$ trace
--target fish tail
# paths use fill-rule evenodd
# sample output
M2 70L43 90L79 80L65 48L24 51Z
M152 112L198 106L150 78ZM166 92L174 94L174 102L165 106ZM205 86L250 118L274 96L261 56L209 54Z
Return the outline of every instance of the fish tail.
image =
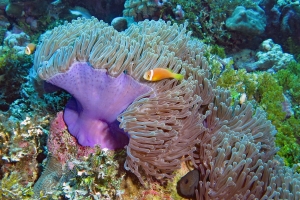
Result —
M178 80L183 80L184 76L180 74L174 74L174 78Z

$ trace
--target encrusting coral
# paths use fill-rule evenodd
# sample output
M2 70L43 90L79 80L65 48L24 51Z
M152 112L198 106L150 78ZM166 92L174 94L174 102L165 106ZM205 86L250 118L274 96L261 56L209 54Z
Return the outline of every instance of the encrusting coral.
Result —
M39 170L38 165L39 154L42 150L42 141L43 133L47 132L45 127L47 126L49 115L38 118L30 116L31 112L27 110L26 116L22 116L24 111L14 104L11 106L18 110L18 113L11 110L12 108L8 111L4 113L0 112L0 123L1 121L0 130L0 174L1 178L0 183L0 199L31 199L33 193L32 186L34 182L38 177ZM17 113L18 117L14 116L14 113ZM35 113L38 113L37 109Z
M112 152L102 151L98 148L94 148L82 146L77 143L76 138L70 135L63 120L63 113L59 112L56 117L52 122L50 128L50 132L48 137L47 148L49 153L45 165L45 169L33 188L34 194L36 199L46 198L51 195L52 198L62 196L72 199L86 199L93 196L96 199L105 198L114 198L120 187L121 180L115 180L118 176L122 176L122 174L118 172L118 159L114 158L120 156L124 157L122 153L116 154L112 154ZM57 190L60 186L64 190ZM122 173L124 174L124 169Z
M209 71L210 67L203 55L205 47L199 41L191 39L191 33L186 31L186 24L180 26L160 21L144 21L130 27L123 32L118 32L106 24L93 18L89 19L79 19L55 28L43 36L35 54L34 68L41 79L64 89L71 93L73 97L65 110L64 119L70 132L83 144L90 146L98 145L113 149L125 146L127 155L125 168L135 174L143 185L154 180L167 180L174 176L173 172L181 167L181 162L186 161L200 172L199 185L196 193L197 199L229 198L286 198L295 199L299 198L300 177L290 169L283 168L274 156L277 150L274 144L275 129L271 123L267 121L264 112L258 108L255 112L250 104L231 106L231 98L228 91L216 87ZM157 67L170 69L185 76L184 80L169 79L158 82L147 82L142 79L143 73ZM289 183L284 183L284 174L288 174ZM128 144L123 142L128 137Z

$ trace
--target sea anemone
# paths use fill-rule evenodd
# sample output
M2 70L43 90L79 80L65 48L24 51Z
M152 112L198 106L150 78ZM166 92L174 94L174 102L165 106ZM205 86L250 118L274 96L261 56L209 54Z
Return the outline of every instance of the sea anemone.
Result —
M35 54L34 67L39 79L62 88L71 93L72 97L66 107L64 113L64 119L71 134L75 136L80 144L90 146L99 145L103 148L117 149L125 146L127 155L124 167L134 173L145 186L147 181L172 179L175 170L181 168L181 162L185 161L200 172L199 183L196 193L197 199L230 198L264 198L285 197L289 195L298 195L299 175L291 175L289 180L293 180L294 188L288 189L290 185L283 185L281 172L285 171L274 156L277 150L274 144L275 128L267 119L261 109L254 110L250 103L231 105L231 98L228 91L216 87L210 73L210 66L203 56L204 46L200 41L191 38L191 33L186 31L186 24L178 26L169 22L147 20L131 26L123 32L118 32L103 22L93 18L76 20L58 27L47 33L42 37ZM184 80L169 79L156 82L147 82L141 79L146 71L159 67L171 69L175 73L184 74ZM286 188L283 193L280 188Z

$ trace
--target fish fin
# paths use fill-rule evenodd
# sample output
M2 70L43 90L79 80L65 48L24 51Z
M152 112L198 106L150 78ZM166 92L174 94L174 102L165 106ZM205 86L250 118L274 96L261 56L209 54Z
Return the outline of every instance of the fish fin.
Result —
M172 70L168 68L166 68L166 70L172 73L173 73L173 70Z
M174 74L174 78L178 80L183 80L184 76L181 74Z

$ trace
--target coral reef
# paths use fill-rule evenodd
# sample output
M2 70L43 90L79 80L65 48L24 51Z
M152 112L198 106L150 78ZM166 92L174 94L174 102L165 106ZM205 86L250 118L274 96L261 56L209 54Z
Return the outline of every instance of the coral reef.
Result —
M242 6L237 6L231 16L226 21L226 27L230 30L239 32L243 34L256 35L263 33L265 29L266 23L266 17L263 9L262 9L258 6L254 9L246 9L246 8Z
M17 99L21 97L20 90L22 82L23 84L26 80L26 76L29 70L32 65L31 57L24 53L25 46L20 45L25 45L27 40L27 36L23 33L24 34L13 34L4 39L4 46L0 46L0 82L2 87L0 89L1 93L0 106L0 110L5 111L9 109L11 103Z
M79 160L74 159L68 160L69 164L64 167L63 168L54 157L49 157L43 173L34 187L35 198L42 199L47 199L47 197L58 198L64 197L70 199L104 199L102 198L114 199L122 193L120 186L122 178L124 175L124 171L119 173L118 168L119 166L116 160L121 159L111 152L106 152L99 150L93 155L89 155L88 157L84 157Z
M22 178L20 178L19 174L15 171L9 175L6 173L0 182L1 189L0 190L0 194L1 198L6 199L16 199L21 198L25 200L28 200L32 198L33 194L32 188L31 187L33 183L29 183L26 187L22 186L23 185L18 182L20 182Z
M24 54L25 49L26 45L30 42L30 38L26 33L22 32L18 34L15 34L8 31L7 33L6 31L6 36L3 42L5 47L6 46L9 47L11 49L13 48L16 52L17 50L17 54Z
M163 7L168 6L167 4L168 0L159 1L161 0L152 0L148 1L142 0L126 0L124 5L125 9L123 11L123 16L128 17L133 17L136 21L140 21L146 19L153 19L158 20L162 15L164 11Z
M0 151L0 165L1 169L0 174L1 178L0 185L1 185L0 194L3 199L31 199L33 192L31 187L37 178L39 173L38 163L38 159L43 148L43 144L42 139L46 131L49 115L42 117L32 117L28 114L23 120L16 118L12 115L13 111L11 109L6 113L1 113L0 116L1 125L0 130L0 138L1 142ZM23 111L19 109L19 118Z
M71 158L81 159L80 158L90 155L88 154L95 153L95 149L88 147L86 147L79 145L75 138L71 135L69 133L67 129L67 127L63 119L63 112L59 112L56 117L52 122L50 128L50 132L48 138L47 147L50 154L60 162L63 167Z
M300 71L300 67L299 63L292 62L288 64L286 69L279 70L275 75L275 77L278 81L278 84L282 87L285 94L285 99L289 100L288 111L284 110L286 114L286 112L291 112L290 116L286 115L286 119L276 124L278 131L277 138L276 142L280 148L279 155L283 157L286 165L291 166L296 163L297 165L299 162L299 155L300 151L299 136L300 138L299 131L300 133L299 126L300 122L299 118L300 114L300 110L299 106L300 98L299 88L300 86L299 81ZM298 169L299 172L299 166Z
M280 45L276 44L270 39L263 41L260 47L261 51L257 52L256 56L258 60L255 65L257 65L257 70L266 70L272 68L272 70L277 71L281 69L285 69L287 64L293 61L295 61L294 60L293 56L287 53L283 53L283 52Z
M45 164L45 168L41 176L35 184L33 190L36 198L55 197L64 196L73 199L86 198L94 196L95 199L100 199L106 197L114 197L120 188L120 181L114 180L122 172L118 172L118 161L121 160L117 157L123 154L114 153L100 150L101 149L80 146L74 137L70 135L63 120L63 113L59 112L51 124L47 145L49 153ZM62 188L62 190L58 190L58 188Z
M281 17L281 22L280 27L282 32L288 36L292 36L293 38L297 40L298 44L300 42L297 35L297 32L299 32L300 28L297 22L300 20L300 6L299 2L294 2L287 5L282 8Z
M299 1L295 0L280 0L278 1L261 1L260 5L265 11L267 15L267 25L265 33L267 38L271 38L274 42L279 44L283 47L284 51L289 51L290 53L294 53L288 47L289 40L293 40L293 45L295 46L300 44L300 39L299 41L298 33L300 29L299 23L300 17L300 6ZM297 54L294 54L296 59Z
M64 18L69 21L76 17L71 9L81 10L107 22L121 14L125 0L96 1L1 0L0 5L0 41L4 43L0 50L0 81L1 85L0 116L0 198L9 199L181 199L176 190L176 182L181 196L200 199L299 199L300 177L300 134L300 103L299 65L290 54L284 53L286 49L299 61L299 37L300 3L295 0L264 1L182 0L126 0L124 15L134 16L135 20L154 19L159 21L145 21L119 27L112 21L116 31L105 23L87 15L88 19L79 19L59 26ZM148 82L142 79L144 72L157 67L168 68L184 76L182 81L170 79L157 82ZM29 70L32 65L32 56L24 55L24 48L28 42L36 42L39 32L57 27L43 34L37 46L33 69ZM240 48L247 48L232 58L226 58L225 50L234 54ZM238 29L230 24L231 15ZM131 23L128 18L122 17L123 23ZM201 42L190 35L202 38ZM108 149L122 149L112 152ZM49 119L53 119L49 129ZM202 44L207 41L211 46ZM170 20L165 22L157 19Z
M258 51L257 52L249 50L245 50L245 49L239 53L236 53L233 57L235 64L236 65L234 65L236 69L240 69L244 68L249 72L259 71L257 70L263 71L276 72L281 69L285 69L290 62L295 61L293 55L286 53L283 52L281 47L279 44L275 44L272 40L273 39L267 39L261 43Z
M177 23L182 23L186 20L189 21L188 30L193 30L193 36L195 36L210 44L216 44L221 45L230 51L238 46L245 44L245 42L249 46L248 42L251 38L252 44L249 45L253 45L253 37L248 35L238 34L234 32L227 29L225 25L226 19L231 16L234 10L238 6L243 6L248 9L256 8L258 2L250 1L242 1L236 0L230 1L216 0L218 1L198 0L194 1L174 0L170 0L172 8L176 8L177 5L180 5L185 14L183 19L179 19L175 16L171 14L167 15L167 19L173 21Z

